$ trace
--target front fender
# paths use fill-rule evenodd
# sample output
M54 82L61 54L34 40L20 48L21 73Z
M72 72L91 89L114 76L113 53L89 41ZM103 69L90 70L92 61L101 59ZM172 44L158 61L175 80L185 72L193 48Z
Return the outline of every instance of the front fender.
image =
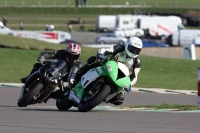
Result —
M36 80L34 79L41 77L41 74L37 71L35 72L30 76L29 77L26 81L25 86L25 88L30 84L34 81L32 80Z
M58 80L52 79L49 78L45 76L38 71L37 71L30 76L29 77L26 82L25 84L25 88L35 80L38 80L38 78L43 81L44 84L47 84L52 86L56 86L58 82Z

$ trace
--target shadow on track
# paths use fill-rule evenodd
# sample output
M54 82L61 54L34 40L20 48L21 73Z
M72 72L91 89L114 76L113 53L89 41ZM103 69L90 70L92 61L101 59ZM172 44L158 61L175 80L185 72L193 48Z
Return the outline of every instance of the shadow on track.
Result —
M18 109L16 110L27 111L46 111L44 112L48 111L59 112L78 112L78 110L73 110L61 111L57 109L38 109L40 108L36 109L28 108L24 108L22 109Z

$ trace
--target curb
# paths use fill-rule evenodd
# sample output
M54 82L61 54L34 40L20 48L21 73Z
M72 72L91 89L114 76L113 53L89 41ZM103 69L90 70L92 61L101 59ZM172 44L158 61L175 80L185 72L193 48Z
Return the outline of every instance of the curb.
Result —
M132 87L131 91L135 92L148 93L155 93L170 94L177 94L192 95L197 95L197 91L191 90L171 90L167 89L155 88L136 88ZM5 87L10 87L21 88L23 84L17 83L0 83L0 86Z
M158 93L156 91L146 90L148 89L144 90L146 89L138 89L139 92L147 92L154 93Z
M164 90L167 92L175 93L182 94L186 94L186 93L174 91L172 90ZM192 92L191 91L191 93L192 93Z
M132 88L132 91L137 92L142 92L146 93L144 92L151 93L155 93L170 94L177 94L192 95L197 95L197 91L191 90L173 90L158 88Z
M23 84L13 83L0 83L0 86L5 87L16 87L21 88Z

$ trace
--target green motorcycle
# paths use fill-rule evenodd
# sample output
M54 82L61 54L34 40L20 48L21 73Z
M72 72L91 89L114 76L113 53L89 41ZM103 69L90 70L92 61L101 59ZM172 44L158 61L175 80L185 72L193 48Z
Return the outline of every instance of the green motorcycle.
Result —
M56 104L57 108L60 110L67 110L71 108L72 106L77 107L80 112L86 112L91 110L98 105L103 102L108 103L113 97L117 95L125 89L130 87L131 83L129 75L129 70L127 66L122 63L117 61L113 59L109 59L109 61L107 58L101 60L101 65L95 68L91 69L81 77L81 79L72 90L67 90L57 99Z

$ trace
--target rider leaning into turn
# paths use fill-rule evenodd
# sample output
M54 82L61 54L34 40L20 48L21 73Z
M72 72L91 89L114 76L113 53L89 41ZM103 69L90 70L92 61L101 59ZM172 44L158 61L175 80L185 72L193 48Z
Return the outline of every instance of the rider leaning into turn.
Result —
M82 62L80 58L79 59L81 52L81 48L80 44L74 43L70 43L66 48L65 50L58 50L51 52L42 52L39 56L36 62L33 66L33 68L29 75L27 77L23 78L21 78L21 82L24 83L25 83L29 76L39 69L42 65L42 62L46 60L47 59L61 59L65 61L67 65L67 72L70 73L66 75L63 79L64 82L69 82L71 78L73 80L76 73L82 66ZM56 99L57 97L60 93L60 91L58 90L49 96Z
M141 66L141 61L139 57L139 54L143 46L142 43L141 39L140 39L136 37L130 37L128 41L127 41L125 45L116 45L111 49L106 48L102 48L97 51L97 55L102 55L100 54L107 55L111 55L117 59L119 61L123 63L128 67L130 72L131 86L133 86L135 85L137 81L138 73L140 72ZM81 76L85 74L86 72L92 68L96 67L100 64L99 63L96 56L91 56L88 60L86 64L78 70L74 79L74 81L72 78L70 82L73 84L78 81L80 80ZM110 101L110 103L117 105L119 105L123 103L124 99L123 93L121 92ZM130 91L131 88L129 88L125 91Z

